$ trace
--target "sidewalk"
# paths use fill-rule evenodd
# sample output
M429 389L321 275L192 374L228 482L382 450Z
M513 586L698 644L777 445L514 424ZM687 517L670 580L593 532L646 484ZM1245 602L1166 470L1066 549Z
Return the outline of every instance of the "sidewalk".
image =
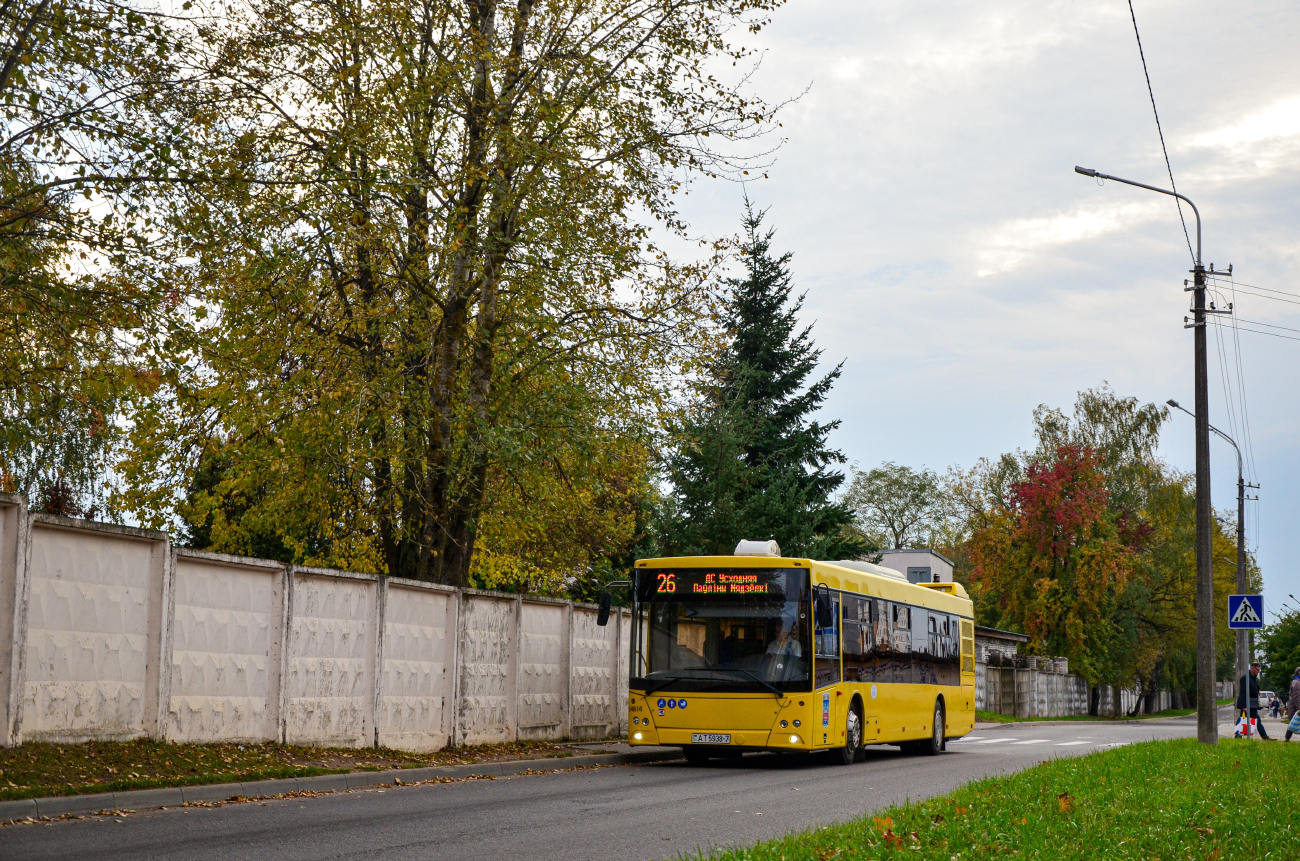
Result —
M1287 725L1287 721L1281 718L1275 719L1261 715L1259 722L1263 725L1265 731L1270 739L1284 739ZM1218 725L1219 736L1225 738L1234 737L1236 722L1238 715L1231 710L1226 710L1230 715L1227 721L1221 721ZM1300 742L1300 736L1293 737L1293 742ZM1220 711L1220 717L1224 717L1224 711Z
M375 772L355 771L349 773L237 783L213 784L42 798L0 802L0 822L127 810L140 810L273 797L298 792L331 792L483 777L493 777L591 767L655 762L682 758L681 748L672 747L632 747L624 742L599 742L588 744L573 744L573 748L598 750L603 752L568 757L522 760L506 760L472 764L399 769Z

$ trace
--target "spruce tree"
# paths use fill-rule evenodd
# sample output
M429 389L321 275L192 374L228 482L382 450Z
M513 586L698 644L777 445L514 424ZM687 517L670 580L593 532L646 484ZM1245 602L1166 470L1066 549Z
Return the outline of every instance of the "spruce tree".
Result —
M849 509L831 498L845 477L833 467L846 461L841 452L828 446L827 437L840 421L822 423L811 419L840 375L841 365L805 387L822 354L813 344L810 325L800 328L798 317L805 295L791 301L790 253L773 258L770 245L774 230L762 230L763 212L756 212L746 199L740 260L746 277L730 280L723 310L733 338L702 384L691 417L679 428L677 448L667 461L670 488L661 535L667 552L676 555L730 555L739 539L778 540L784 555L828 559L855 558L874 549L845 527L853 518Z

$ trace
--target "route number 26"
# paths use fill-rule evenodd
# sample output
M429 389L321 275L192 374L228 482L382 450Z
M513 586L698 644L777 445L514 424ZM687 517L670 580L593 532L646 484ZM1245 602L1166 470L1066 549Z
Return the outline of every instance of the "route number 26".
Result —
M671 573L657 573L658 585L656 592L661 593L674 593L676 588L675 578L675 574Z

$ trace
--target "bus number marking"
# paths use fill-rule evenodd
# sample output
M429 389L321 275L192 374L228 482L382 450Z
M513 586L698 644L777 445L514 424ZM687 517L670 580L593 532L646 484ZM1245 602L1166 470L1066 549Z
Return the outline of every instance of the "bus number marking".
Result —
M675 574L671 573L658 573L658 584L657 593L674 593L676 588Z

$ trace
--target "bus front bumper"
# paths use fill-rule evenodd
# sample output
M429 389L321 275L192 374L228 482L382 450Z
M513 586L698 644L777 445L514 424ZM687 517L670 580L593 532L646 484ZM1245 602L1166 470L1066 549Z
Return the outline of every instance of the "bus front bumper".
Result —
M753 750L763 749L782 750L807 750L813 747L807 736L795 730L749 731L721 732L717 730L697 730L677 728L666 728L662 729L642 726L629 727L629 743L633 745L699 746L716 749L724 746ZM721 745L715 741L703 742L693 741L693 737L701 735L716 736L720 734L728 736L730 740L728 745Z

